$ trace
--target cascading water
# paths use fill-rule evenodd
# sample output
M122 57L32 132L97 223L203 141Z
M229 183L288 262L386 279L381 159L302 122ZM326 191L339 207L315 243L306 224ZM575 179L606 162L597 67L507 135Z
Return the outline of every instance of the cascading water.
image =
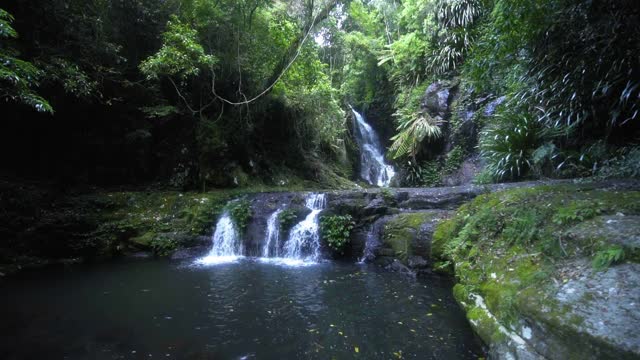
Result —
M362 256L357 263L364 263L373 261L375 258L375 250L381 246L382 231L386 222L386 218L381 218L372 224L367 232L367 236Z
M216 225L215 231L212 237L212 248L208 255L196 261L197 264L206 265L230 262L237 260L243 256L241 239L235 226L228 212L224 212L218 221Z
M354 135L361 152L361 170L360 174L361 178L373 185L384 187L388 187L395 174L393 167L385 163L384 154L384 150L377 135L370 125L365 120L363 116L351 107L354 117Z
M265 244L262 251L262 258L276 257L280 257L280 232L279 215L282 211L282 209L278 209L268 218L267 225L267 229L266 233Z
M306 200L306 207L311 209L311 213L308 214L305 219L293 227L291 231L288 239L284 246L284 250L283 257L288 260L308 262L314 262L320 259L319 213L326 207L326 198L325 194L310 194Z

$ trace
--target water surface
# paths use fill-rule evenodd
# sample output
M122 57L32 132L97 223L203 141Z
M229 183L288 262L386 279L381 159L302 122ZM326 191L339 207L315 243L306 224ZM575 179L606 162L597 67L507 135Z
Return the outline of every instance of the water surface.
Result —
M451 296L451 283L438 278L415 280L397 274L384 272L372 266L327 262L310 266L294 267L248 259L241 259L234 263L195 267L188 263L145 260L127 261L90 267L76 267L65 270L28 273L0 282L0 359L249 359L352 359L475 359L482 355L481 350L461 311Z

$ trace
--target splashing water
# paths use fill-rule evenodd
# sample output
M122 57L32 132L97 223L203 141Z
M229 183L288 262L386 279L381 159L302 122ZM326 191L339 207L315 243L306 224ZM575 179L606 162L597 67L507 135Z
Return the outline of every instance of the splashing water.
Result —
M266 239L262 252L262 257L266 258L273 257L280 257L280 227L278 215L282 212L282 209L278 209L268 218L267 225Z
M377 135L371 126L367 123L362 115L352 108L354 116L354 135L361 152L361 165L360 177L370 184L382 187L388 187L395 174L394 167L385 163L384 154L384 150Z
M196 261L196 264L205 265L219 264L224 263L233 262L243 257L241 240L237 230L228 212L224 212L218 221L212 239L213 246L208 255Z
M358 261L359 264L363 264L368 262L372 262L375 258L375 250L381 246L382 231L386 222L384 218L379 219L371 225L367 232L367 236L363 253L362 257Z
M310 194L306 200L306 207L312 210L305 219L293 227L289 237L284 247L284 252L283 257L289 261L293 260L307 262L314 262L320 259L319 215L326 205L326 198L325 194Z

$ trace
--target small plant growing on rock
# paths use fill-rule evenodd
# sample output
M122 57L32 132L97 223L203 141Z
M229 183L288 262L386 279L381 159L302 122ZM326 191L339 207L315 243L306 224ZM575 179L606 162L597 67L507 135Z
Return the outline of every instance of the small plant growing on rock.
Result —
M178 245L176 241L170 238L163 236L159 236L161 237L156 237L152 239L149 245L154 255L158 257L167 257L171 255L176 249Z
M236 201L232 202L228 205L227 209L234 224L240 232L243 232L248 224L252 216L252 212L250 202L246 199Z
M592 218L601 213L602 204L589 201L574 201L567 206L559 208L553 218L553 222L559 225L563 225L587 220Z
M350 236L355 224L351 215L347 214L348 215L335 215L323 217L320 222L320 230L322 237L333 250L343 255L346 246L350 241Z
M394 194L390 189L386 188L381 188L383 189L380 189L379 193L383 200L387 203L391 203L395 201L395 198Z
M292 227L296 221L297 217L297 215L295 211L291 209L285 209L278 214L278 221L280 226L280 230L284 233L288 232Z
M616 245L596 252L592 261L592 265L595 270L601 271L606 269L612 265L620 262L624 260L625 256L624 249L621 247Z

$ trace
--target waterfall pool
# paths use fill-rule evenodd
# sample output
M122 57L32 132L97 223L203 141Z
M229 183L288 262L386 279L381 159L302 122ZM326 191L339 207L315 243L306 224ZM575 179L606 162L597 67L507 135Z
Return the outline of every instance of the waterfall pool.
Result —
M327 261L307 266L291 266L285 261L240 258L235 262L208 266L194 265L194 261L126 260L108 264L72 267L68 269L26 272L0 282L0 336L0 359L352 359L476 359L483 356L482 349L468 324L462 311L452 298L450 281L437 276L415 279L383 271L372 265L359 265Z

